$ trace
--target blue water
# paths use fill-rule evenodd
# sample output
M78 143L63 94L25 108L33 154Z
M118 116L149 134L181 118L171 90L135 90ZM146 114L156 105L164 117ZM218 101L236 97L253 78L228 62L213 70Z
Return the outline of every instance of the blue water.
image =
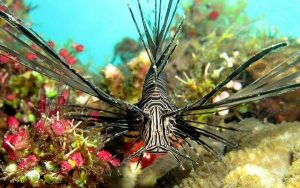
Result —
M261 21L260 26L262 25L266 29L271 28L278 29L283 36L290 36L300 38L300 0L249 0L247 9L247 13L249 17L254 19L262 16L263 19Z
M50 39L62 45L70 39L85 46L86 52L80 58L84 61L92 60L95 65L102 65L110 62L113 54L113 49L116 43L122 40L123 36L127 36L137 38L137 34L125 3L123 0L76 0L76 4L74 0L27 0L25 1L39 7L30 13L30 19L33 23L33 27L38 33L42 33L42 36L48 40ZM251 18L264 17L261 23L267 28L278 28L283 36L288 35L300 38L300 0L249 0L247 13Z

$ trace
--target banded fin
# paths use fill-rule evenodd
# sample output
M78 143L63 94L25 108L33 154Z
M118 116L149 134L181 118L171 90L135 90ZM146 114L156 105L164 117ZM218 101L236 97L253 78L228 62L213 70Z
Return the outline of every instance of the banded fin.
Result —
M0 54L31 69L54 79L81 91L96 97L106 103L125 111L139 112L143 114L143 112L135 106L127 103L126 101L119 100L114 98L96 86L91 82L85 78L73 68L65 62L65 60L61 57L49 46L47 42L34 31L28 27L17 17L6 8L4 3L0 0L0 6L4 7L0 11L0 20L3 24L0 30L1 37L9 37L15 45L13 47L7 42L1 39L0 48ZM35 60L28 60L25 55L30 53L36 56ZM33 44L35 48L32 47Z
M283 47L287 47L287 43L278 43L280 44L273 45L263 50L257 54L252 57L233 71L225 80L220 83L211 91L206 95L197 101L182 108L175 110L164 115L165 117L170 116L176 114L188 113L193 111L206 112L215 112L220 111L225 109L223 108L230 108L249 102L262 99L269 97L275 96L292 91L300 88L300 72L298 68L300 61L300 52L296 53L289 58L282 62L274 66L270 71L265 73L265 75L259 78L241 90L225 99L217 102L210 102L213 96L214 96L223 89L224 86L243 72L252 65L256 63L265 56Z
M128 7L133 20L143 44L146 51L152 64L152 72L153 70L158 77L160 74L176 48L176 44L174 45L175 40L180 29L181 29L183 22L183 18L179 23L173 35L171 35L171 27L174 21L177 10L179 6L180 0L170 0L166 1L160 0L130 0L137 3L128 3ZM136 6L133 8L131 4ZM166 46L163 45L166 44Z

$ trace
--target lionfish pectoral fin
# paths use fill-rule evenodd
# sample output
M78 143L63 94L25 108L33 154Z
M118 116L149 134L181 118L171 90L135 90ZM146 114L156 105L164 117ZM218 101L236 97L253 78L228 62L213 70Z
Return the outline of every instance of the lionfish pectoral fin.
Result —
M123 165L127 162L131 160L135 157L144 153L145 151L145 147L140 148L139 150L132 154L128 157L124 159L121 163L121 165Z
M122 131L117 133L112 136L105 139L103 143L105 144L116 138L121 136L129 132L128 130L124 130L126 131Z
M198 106L202 106L204 104L216 93L228 83L241 73L245 71L249 66L261 59L268 54L280 48L285 47L289 44L286 43L278 43L280 44L273 45L269 47L268 47L255 55L248 60L237 68L224 80L219 84L211 91L201 99L197 101L192 105L189 107L192 107L196 105Z
M298 52L278 65L263 76L259 78L252 83L241 90L225 99L215 103L207 103L200 108L208 109L217 108L221 109L222 108L228 108L245 103L252 101L259 100L269 97L276 96L288 92L293 91L300 88L300 71L294 68L300 64L300 53Z
M200 145L213 156L219 161L222 162L222 156L211 146L199 138L194 139L191 141L193 141L199 145Z
M193 127L193 129L199 133L199 134L211 139L215 140L216 141L224 144L225 145L229 146L233 148L237 148L238 146L238 144L234 142L228 140L210 131L204 129Z
M222 156L209 144L204 141L201 137L202 136L206 138L214 140L219 143L229 146L232 148L237 148L238 146L237 144L226 139L218 135L207 130L195 127L190 125L186 123L187 124L176 124L176 134L183 138L190 148L198 155L199 155L198 151L195 149L189 141L188 138L193 142L196 144L201 146L207 151L215 158L219 161L222 161Z
M141 153L138 159L138 161L136 165L136 169L137 169L141 162L143 158L144 154L144 153L145 152Z
M170 152L175 160L176 160L179 165L180 163L180 167L183 169L184 169L183 165L179 158L177 157L176 153L174 153L171 149Z
M235 95L235 100L232 96L221 101L215 103L211 103L205 104L218 92L228 83L241 73L245 71L248 67L256 62L261 59L268 54L276 50L287 46L287 43L280 43L266 48L252 57L233 71L229 76L216 86L216 87L203 97L197 101L191 104L189 104L182 108L174 110L164 116L170 116L176 114L181 114L185 112L200 110L206 110L213 109L219 107L229 107L233 105L236 105L251 101L258 99L276 95L280 90L282 94L283 93L300 87L297 83L286 86L283 86L277 89L273 88L266 91L261 91L258 93L251 95L243 94L240 98L238 91Z
M196 164L198 164L198 162L194 160L189 156L187 154L183 154L181 153L171 146L169 146L168 150L170 151L173 156L177 161L177 162L179 161L178 157L175 157L176 155L188 160ZM180 163L182 166L181 162Z
M8 57L29 68L63 83L77 89L96 97L102 101L107 103L124 111L128 111L129 107L133 108L141 113L143 111L136 107L121 100L118 100L114 98L100 89L91 82L85 78L69 65L65 61L62 57L55 52L53 48L51 48L47 42L34 31L30 28L25 25L20 19L15 16L6 8L6 10L0 10L0 20L4 21L4 22L9 29L3 27L1 30L2 33L10 37L20 46L28 53L34 54L36 58L35 60L26 60L24 52L11 50L6 44L4 40L1 46L1 51L0 53ZM5 7L4 3L0 1L1 6ZM31 48L32 44L36 46L36 48Z

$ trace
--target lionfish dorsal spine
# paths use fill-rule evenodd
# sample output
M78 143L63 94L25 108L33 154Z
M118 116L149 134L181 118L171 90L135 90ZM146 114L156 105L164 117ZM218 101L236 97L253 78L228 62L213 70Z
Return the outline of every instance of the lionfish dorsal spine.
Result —
M180 0L168 0L166 10L164 13L162 9L163 0L155 0L154 5L155 3L153 14L154 14L153 25L147 23L145 17L145 13L144 9L148 7L142 6L142 0L136 0L138 8L137 7L138 13L135 14L131 6L127 1L127 3L130 13L140 37L151 62L151 67L149 71L154 74L158 77L162 71L176 48L177 44L174 45L174 42L181 28L183 23L183 18L180 22L176 28L175 33L170 38L168 42L167 37L171 34L170 29L175 17L178 7ZM137 14L139 14L141 24L139 25L138 19ZM163 47L165 42L167 46Z

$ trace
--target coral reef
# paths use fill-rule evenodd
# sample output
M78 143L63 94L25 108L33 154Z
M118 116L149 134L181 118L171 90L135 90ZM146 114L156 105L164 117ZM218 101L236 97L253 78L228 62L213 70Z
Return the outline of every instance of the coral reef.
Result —
M111 166L118 167L120 164L120 160L114 157L109 152L102 150L103 142L99 129L97 134L79 128L83 122L73 122L75 120L67 119L59 115L65 113L56 105L40 108L41 117L33 125L27 126L21 126L18 120L13 116L8 116L6 122L8 129L2 141L2 147L0 151L2 157L0 158L4 163L1 168L3 174L0 180L21 183L27 183L33 186L37 187L45 185L57 184L64 185L64 184L81 187L90 186L95 186L104 182L105 177L111 175ZM58 97L57 101L61 106L65 102L65 98ZM49 111L42 111L46 109Z
M102 112L96 111L97 106L107 110L105 105L88 95L78 91L72 91L56 82L21 66L4 56L0 56L0 145L0 184L19 183L23 185L40 186L54 185L78 187L95 186L122 187L279 187L300 187L300 154L299 123L286 123L285 121L300 120L299 91L231 109L225 109L212 116L206 114L198 115L194 119L216 125L240 129L248 131L232 132L217 130L240 145L238 149L230 150L222 145L215 144L216 148L225 155L222 162L216 160L206 150L194 144L192 149L185 145L184 149L200 164L196 165L186 161L181 169L170 154L160 156L148 153L144 155L138 167L136 157L120 168L120 160L138 150L145 143L139 142L133 145L131 138L119 138L107 144L104 140L107 136L97 123L92 129L89 122L78 122L69 117L71 109L67 103L84 105L95 118ZM300 45L299 40L289 37L281 37L279 33L269 33L259 30L254 30L244 11L246 3L242 0L234 4L219 0L193 0L184 5L186 21L179 36L180 44L167 69L167 78L171 97L178 106L200 98L213 88L232 71L261 48L279 41L287 41L292 45L285 50L268 56L224 87L225 88L212 99L216 101L226 98L264 74L269 68L270 62L277 63L290 56ZM56 50L65 61L86 77L96 80L96 84L115 97L134 103L140 99L145 75L150 65L150 61L140 42L127 38L116 45L114 60L100 72L94 73L89 72L89 66L80 61L78 55L85 52L85 47L70 40L67 44L61 45L49 40L49 45ZM7 0L5 4L25 20L28 12L34 8L27 6L21 0ZM11 48L22 52L29 61L37 61L36 56L12 42L11 37L5 37L0 34L2 42L8 43ZM114 64L116 59L120 60L122 64ZM113 172L116 167L122 175ZM263 120L249 119L242 118L253 117ZM265 123L269 121L280 124Z
M170 62L166 67L168 85L170 92L170 96L177 105L184 105L189 102L199 99L213 88L237 67L263 48L269 45L284 41L291 44L287 49L274 53L261 60L227 85L219 94L219 99L222 94L229 96L264 74L275 64L281 62L295 52L300 46L299 40L288 36L281 36L278 31L268 32L253 27L253 20L250 20L245 13L245 9L247 5L247 0L241 0L234 2L215 0L211 1L207 0L198 1L192 0L182 5L184 10L186 19L181 32L179 32L179 44ZM111 83L110 79L103 79L107 89L111 94L116 93L116 97L127 100L133 103L137 101L140 96L143 79L149 65L149 61L144 52L141 48L134 48L139 50L135 50L135 58L123 58L122 65L116 67L125 83L118 82L120 91L116 92L114 87L109 86ZM281 96L277 98L268 105L268 109L264 108L264 104L245 105L238 108L220 113L228 121L249 117L265 118L273 122L278 123L284 120L299 120L299 116L293 115L290 111L299 111L299 108L292 101L297 101L297 97L290 98ZM122 49L120 53L124 54L133 52L133 47L143 45L130 39L129 45L124 42L118 44L117 49ZM269 107L276 103L281 103L276 107ZM267 113L262 115L262 110ZM204 116L198 118L207 119ZM214 99L218 101L218 96ZM292 95L297 95L297 92Z
M115 181L116 185L127 188L134 187L203 187L259 187L263 188L268 187L298 187L300 182L299 173L300 173L299 162L300 141L299 137L300 131L300 127L298 122L276 124L266 123L253 118L249 118L237 123L230 123L225 126L240 128L246 132L228 132L227 136L239 144L238 148L227 152L222 159L222 162L212 157L201 146L193 145L197 151L197 154L188 147L185 148L193 159L197 160L198 165L186 161L184 165L184 169L180 168L171 155L163 155L150 166L142 170L136 167L134 163L129 164L121 169L124 175ZM217 146L223 150L225 146Z
M239 144L239 149L228 152L223 158L223 162L212 160L206 161L205 165L200 165L191 172L188 178L182 180L180 184L174 187L259 187L263 188L270 187L299 187L299 154L300 138L299 140L300 128L299 123L288 123L276 124L264 123L254 119L246 119L237 124L230 124L230 126L241 127L248 130L250 133L242 134L236 134L235 139Z
M66 105L70 101L74 101L81 104L86 102L86 96L80 92L74 92L54 81L24 67L20 65L3 55L0 56L1 95L0 105L1 109L0 118L1 118L0 131L0 184L5 186L14 185L18 186L19 184L37 187L42 187L48 185L71 185L76 187L96 186L100 184L104 185L106 178L110 176L114 168L120 166L120 160L107 151L103 150L103 138L100 130L91 131L83 130L85 123L79 122L72 119L67 119L65 110L62 106ZM86 71L78 57L78 54L84 52L84 46L70 41L61 48L52 41L47 43L57 51L62 58L69 64L73 66L77 71L82 73ZM11 48L20 50L29 61L37 61L37 56L25 48L23 49L14 42L11 37L1 37L1 42L7 43ZM19 1L6 1L6 5L11 9L15 11L24 19L26 18L28 11L33 9ZM30 48L38 48L31 44Z

